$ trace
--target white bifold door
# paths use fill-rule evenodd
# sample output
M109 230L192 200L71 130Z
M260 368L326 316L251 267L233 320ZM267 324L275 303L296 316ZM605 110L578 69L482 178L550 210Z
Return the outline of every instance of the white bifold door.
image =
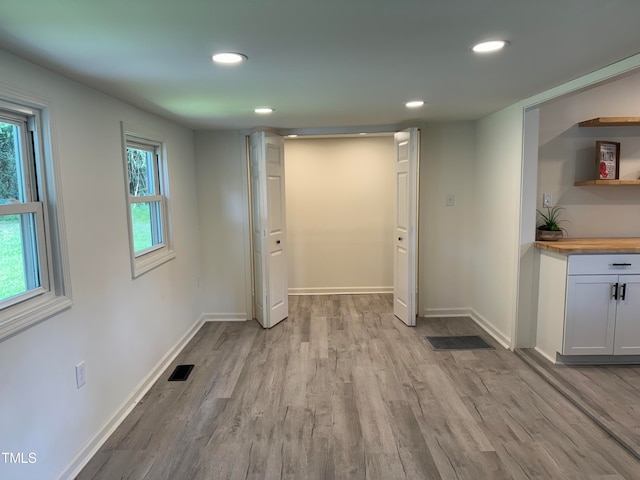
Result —
M395 187L396 200L394 220L394 315L409 326L415 326L417 311L417 236L418 214L418 177L419 155L419 131L416 127L395 133L396 158L395 163Z
M264 132L256 132L250 135L250 149L249 153L251 200L254 291L254 316L264 328L271 328L288 316L287 244L286 237L285 184L284 157L284 145L282 137Z

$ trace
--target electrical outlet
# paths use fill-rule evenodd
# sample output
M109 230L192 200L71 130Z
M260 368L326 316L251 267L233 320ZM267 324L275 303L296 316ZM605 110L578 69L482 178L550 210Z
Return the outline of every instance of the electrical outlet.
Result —
M77 388L80 389L81 387L85 385L86 381L85 362L83 360L82 362L75 366L76 380Z
M543 196L543 207L552 207L552 194L548 193L544 193Z
M448 207L455 206L455 195L452 193L450 193L446 195L446 206Z

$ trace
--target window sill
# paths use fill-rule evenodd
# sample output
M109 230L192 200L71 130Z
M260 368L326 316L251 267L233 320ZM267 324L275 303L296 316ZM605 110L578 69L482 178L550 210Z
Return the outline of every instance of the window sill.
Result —
M7 308L0 313L0 340L13 335L39 322L57 314L69 308L73 305L73 301L69 298L64 296L56 296L51 292L38 297Z
M132 276L134 279L173 259L176 256L173 250L160 250L160 251L151 253L139 258L135 258L132 265Z

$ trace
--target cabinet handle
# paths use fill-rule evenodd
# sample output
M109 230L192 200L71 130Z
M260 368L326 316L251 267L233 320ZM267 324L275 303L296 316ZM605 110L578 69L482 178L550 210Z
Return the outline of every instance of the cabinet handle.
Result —
M630 263L613 263L610 265L616 267L625 266L632 266L632 264Z
M613 289L613 293L612 297L614 300L618 300L618 290L619 284L617 283L612 285Z
M621 300L625 300L626 292L626 283L622 285L622 289L621 291L620 298Z

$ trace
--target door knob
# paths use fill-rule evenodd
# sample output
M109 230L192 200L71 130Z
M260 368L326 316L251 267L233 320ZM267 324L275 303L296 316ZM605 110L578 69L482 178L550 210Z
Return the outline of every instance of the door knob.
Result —
M281 243L281 240L277 240L276 243L279 244Z
M398 237L398 240L401 241L403 240L403 237Z

